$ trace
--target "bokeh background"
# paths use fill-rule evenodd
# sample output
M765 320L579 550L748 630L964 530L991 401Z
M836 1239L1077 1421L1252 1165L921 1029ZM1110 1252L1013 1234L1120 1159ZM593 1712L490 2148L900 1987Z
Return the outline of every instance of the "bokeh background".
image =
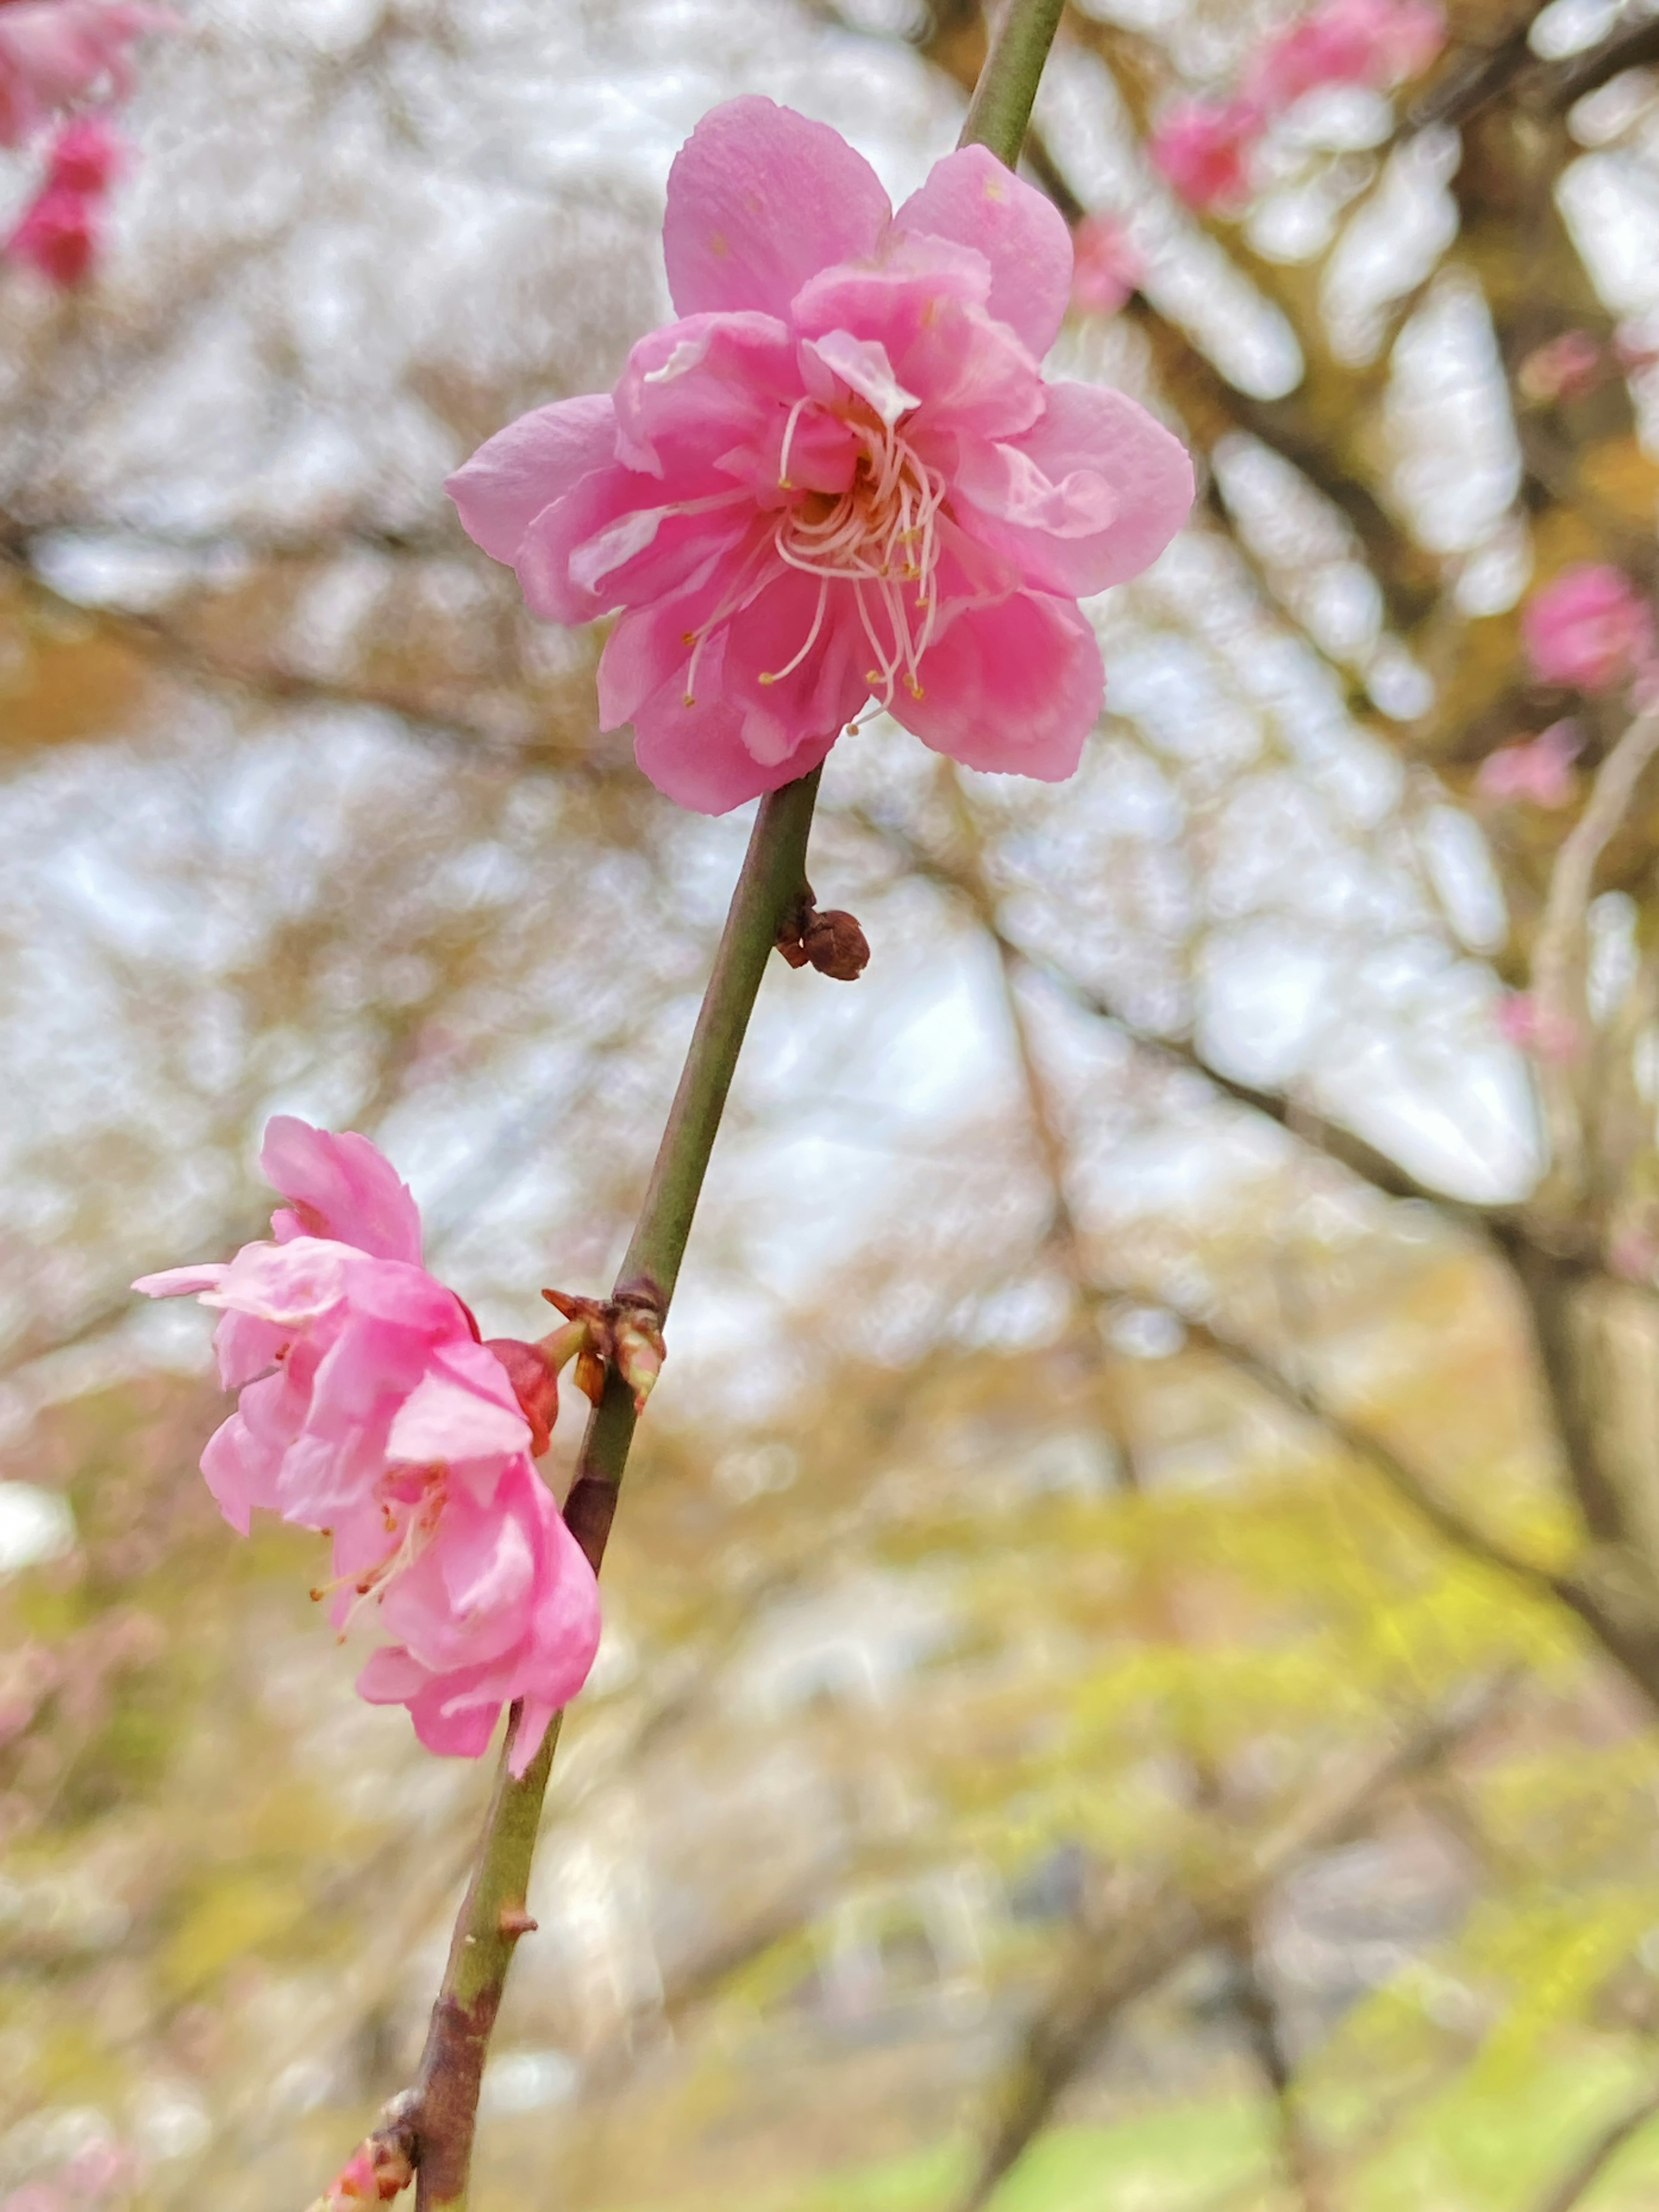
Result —
M1059 789L957 772L879 720L833 754L811 861L819 900L859 914L874 956L855 988L776 966L763 995L606 1565L606 1643L561 1747L532 1904L483 2093L479 2212L1613 2212L1658 2201L1659 1869L1659 811L1599 777L1630 707L1538 687L1517 642L1527 597L1577 560L1659 580L1659 25L1637 6L1455 0L1443 58L1400 96L1326 89L1276 125L1241 220L1194 218L1146 161L1146 118L1176 91L1225 88L1284 9L1194 0L1074 0L1038 105L1034 171L1068 211L1119 217L1146 272L1121 313L1073 315L1054 367L1133 390L1193 443L1202 488L1191 526L1148 576L1100 602L1108 709L1078 779ZM747 827L675 811L594 726L594 637L538 628L447 510L442 475L526 405L606 384L665 302L657 234L668 161L706 107L755 89L836 124L903 195L954 139L984 34L969 0L185 0L185 30L144 46L108 247L78 289L0 269L0 2202L9 2212L298 2212L410 2068L489 1775L420 1752L401 1710L369 1710L308 1598L311 1540L222 1525L194 1468L221 1411L198 1311L136 1308L128 1279L258 1233L258 1131L278 1108L375 1136L426 1208L433 1263L497 1333L537 1334L540 1285L603 1291L626 1238ZM1549 802L1495 793L1482 759L1571 714L1584 746ZM1601 367L1559 394L1522 368L1570 331ZM1571 1048L1527 1025L1547 983ZM16 155L0 157L6 208L33 189Z

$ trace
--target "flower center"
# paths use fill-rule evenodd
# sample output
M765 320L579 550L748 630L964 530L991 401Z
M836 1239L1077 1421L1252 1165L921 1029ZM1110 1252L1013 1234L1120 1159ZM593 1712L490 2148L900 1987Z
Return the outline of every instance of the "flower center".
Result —
M382 1488L382 1516L386 1535L396 1540L380 1563L356 1572L340 1576L312 1589L309 1595L315 1602L349 1587L354 1594L338 1627L338 1640L343 1644L361 1607L371 1595L378 1602L394 1577L415 1564L434 1534L447 1498L447 1468L441 1464L420 1468L401 1468L386 1480L397 1487L389 1498Z
M792 674L809 656L823 631L833 586L850 586L874 663L865 676L879 708L890 708L900 681L916 699L923 696L918 665L932 641L937 620L938 520L948 493L945 477L925 461L905 434L903 421L889 425L866 403L855 401L842 416L862 441L851 483L842 493L805 491L791 501L714 613L684 640L693 649L686 680L685 705L693 705L696 665L708 635L750 604L775 576L770 556L819 580L815 609L805 639L787 663L760 674L758 682L768 686ZM804 410L815 403L803 397L790 411L780 453L779 489L793 491L788 473L791 452ZM913 610L905 604L905 586L913 586Z

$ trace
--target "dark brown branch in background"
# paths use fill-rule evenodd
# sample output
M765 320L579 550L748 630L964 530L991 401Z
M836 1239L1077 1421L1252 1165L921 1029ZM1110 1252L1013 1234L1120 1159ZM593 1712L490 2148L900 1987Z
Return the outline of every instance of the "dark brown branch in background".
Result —
M1280 2149L1287 2180L1305 2212L1335 2212L1324 2155L1310 2133L1296 2088L1294 2063L1289 2045L1283 2012L1263 1968L1255 1918L1238 1927L1225 1947L1233 1978L1232 2009L1271 2096L1277 2119Z

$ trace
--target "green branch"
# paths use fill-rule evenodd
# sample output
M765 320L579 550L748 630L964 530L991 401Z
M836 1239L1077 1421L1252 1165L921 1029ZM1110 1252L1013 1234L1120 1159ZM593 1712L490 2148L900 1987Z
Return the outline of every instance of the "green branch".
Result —
M472 1875L459 1915L415 2089L395 2101L365 2147L377 2173L416 2174L416 2212L465 2212L478 2094L491 2034L515 1944L532 1927L526 1908L529 1875L558 1732L556 1721L522 1777L514 1779L507 1765L520 1721L514 1708ZM659 1324L673 1293L705 1176L759 986L780 928L805 889L806 848L821 771L816 771L762 800L640 1217L613 1291L617 1304L641 1310ZM1018 161L1039 80L1064 0L1006 0L959 143L984 144L1012 167ZM603 1558L637 1419L633 1394L613 1368L588 1422L564 1516L596 1572Z
M957 144L984 144L1012 169L1018 164L1040 80L1063 11L1065 0L1004 0Z
M659 1322L666 1313L754 1003L779 929L803 888L807 842L821 771L817 771L762 800L640 1216L614 1289L617 1303L647 1307ZM556 1722L521 1778L512 1778L506 1766L519 1723L514 1711L471 1884L460 1910L418 2077L410 2129L417 2176L417 2212L460 2212L465 2208L479 2085L507 1969L519 1938L530 1929L525 1899L557 1735ZM613 1370L589 1420L564 1514L595 1571L602 1562L637 1418L631 1391Z

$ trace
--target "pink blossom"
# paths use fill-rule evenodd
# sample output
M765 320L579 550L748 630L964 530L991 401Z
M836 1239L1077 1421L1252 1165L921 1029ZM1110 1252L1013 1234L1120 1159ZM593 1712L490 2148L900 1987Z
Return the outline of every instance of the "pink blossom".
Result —
M1441 9L1426 0L1324 0L1265 44L1246 79L1247 92L1271 111L1286 107L1311 90L1326 84L1361 84L1380 90L1425 68L1444 44L1445 27Z
M1261 105L1251 99L1194 100L1176 102L1161 114L1148 141L1151 159L1187 205L1203 212L1234 211L1249 198L1250 156L1266 124Z
M0 250L5 258L31 266L56 287L67 289L82 282L89 271L99 244L100 207L97 198L50 183L33 200Z
M1579 398L1596 388L1603 375L1602 348L1585 331L1574 329L1563 333L1525 356L1516 372L1516 383L1523 397L1537 404L1549 404L1565 398Z
M1580 1056L1584 1044L1577 1024L1569 1018L1541 1004L1532 993L1508 994L1498 1004L1495 1018L1500 1033L1510 1042L1540 1060L1558 1064L1567 1063Z
M1118 220L1108 215L1086 216L1073 231L1073 269L1069 302L1073 309L1084 313L1109 316L1118 312L1139 283L1145 270L1142 260Z
M105 193L127 165L128 155L124 141L100 115L89 114L73 117L58 127L47 151L47 184L92 197Z
M281 1115L268 1126L261 1166L289 1202L272 1216L273 1239L245 1245L234 1259L143 1278L134 1287L156 1297L193 1293L223 1314L214 1338L222 1382L240 1393L238 1407L208 1443L202 1469L227 1518L246 1534L255 1507L333 1536L333 1617L342 1632L370 1596L397 1648L372 1656L359 1685L371 1702L409 1701L421 1740L442 1751L482 1751L503 1702L526 1700L514 1759L528 1762L552 1713L581 1686L596 1648L599 1620L595 1578L531 1463L530 1449L545 1445L552 1407L532 1346L510 1346L518 1383L532 1399L528 1418L504 1358L482 1342L467 1307L422 1267L419 1213L388 1161L362 1135L336 1136Z
M871 696L925 743L970 765L1056 780L1071 774L1099 710L1104 677L1095 633L1076 601L1142 570L1180 527L1193 495L1190 462L1179 443L1124 394L1082 383L1043 384L1039 363L1063 319L1073 264L1066 225L1049 203L976 146L948 155L895 216L873 170L832 131L759 97L742 97L707 115L673 163L664 246L677 320L638 343L614 392L560 402L525 416L493 438L449 483L464 525L485 551L515 568L530 608L544 618L574 623L623 608L599 665L604 726L633 723L641 768L673 799L719 813L816 766Z
M13 0L0 8L0 145L18 146L70 104L92 93L124 97L133 82L128 48L144 32L175 27L178 19L167 9L137 3L137 0Z
M1475 788L1485 797L1501 801L1521 799L1553 810L1568 805L1573 794L1572 763L1583 747L1583 736L1575 722L1565 719L1550 726L1534 738L1500 747L1484 759L1475 778Z
M1593 693L1607 690L1635 677L1653 657L1655 640L1651 612L1623 572L1606 563L1581 563L1568 568L1534 596L1522 613L1522 641L1537 682L1573 687Z
M597 1646L599 1626L596 1582L551 1496L525 1454L508 1462L486 1505L443 1468L396 1470L376 1499L343 1522L335 1537L335 1565L347 1593L336 1601L336 1620L343 1626L356 1602L371 1593L380 1599L382 1625L396 1643L373 1654L358 1678L358 1692L371 1703L407 1703L418 1737L430 1750L475 1757L485 1749L503 1704L525 1701L513 1766L520 1773L538 1747L551 1717L586 1680ZM385 1558L387 1530L395 1533L396 1548Z

